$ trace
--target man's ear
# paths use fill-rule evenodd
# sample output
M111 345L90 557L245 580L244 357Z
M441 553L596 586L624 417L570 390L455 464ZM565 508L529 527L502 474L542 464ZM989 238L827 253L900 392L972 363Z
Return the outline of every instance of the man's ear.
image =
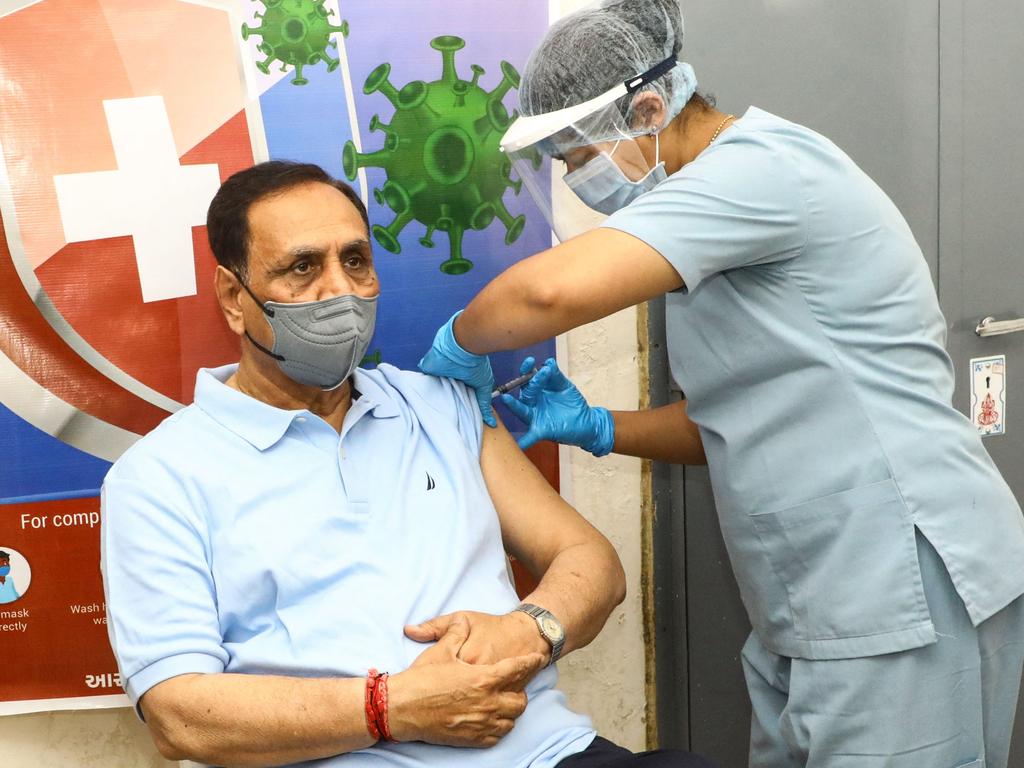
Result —
M218 265L215 270L214 281L215 292L222 311L231 330L241 337L245 331L244 315L241 303L241 294L244 290L238 278L223 266Z
M665 103L660 95L652 91L644 91L634 98L632 104L632 112L633 116L630 127L631 130L642 131L652 133L659 131L664 125L667 112Z

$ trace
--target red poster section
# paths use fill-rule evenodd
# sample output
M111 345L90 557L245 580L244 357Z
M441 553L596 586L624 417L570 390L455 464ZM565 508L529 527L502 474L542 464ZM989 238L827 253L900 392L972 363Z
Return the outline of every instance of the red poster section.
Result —
M0 699L7 699L2 690L17 691L18 700L48 700L122 693L115 660L109 646L102 582L98 562L100 524L99 497L44 502L0 505L0 550L14 554L10 575L20 596L12 602L0 602L0 646L3 650L3 673L0 677ZM31 580L25 579L27 562Z

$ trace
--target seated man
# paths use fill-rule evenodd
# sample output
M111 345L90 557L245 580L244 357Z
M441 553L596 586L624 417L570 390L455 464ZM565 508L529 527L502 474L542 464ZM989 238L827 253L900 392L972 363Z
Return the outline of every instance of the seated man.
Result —
M216 291L226 322L243 339L240 364L198 373L194 403L171 417L117 461L103 484L102 556L110 637L128 691L164 757L230 765L278 765L323 759L322 765L533 768L629 765L642 758L648 766L707 765L680 752L635 756L595 736L590 720L567 709L551 661L591 641L625 593L623 570L611 545L551 489L502 427L482 429L478 405L462 384L383 366L373 371L356 370L373 333L379 286L372 259L366 209L352 190L314 166L271 161L240 172L225 182L210 206L207 231L217 260ZM521 606L504 565L506 548L542 579Z

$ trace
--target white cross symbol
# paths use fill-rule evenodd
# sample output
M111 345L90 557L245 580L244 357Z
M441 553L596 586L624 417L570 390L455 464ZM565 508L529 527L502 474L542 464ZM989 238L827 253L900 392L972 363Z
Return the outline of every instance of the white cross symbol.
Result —
M213 164L180 166L169 120L162 96L144 97L103 101L118 170L53 176L67 243L129 235L133 238L143 302L150 302L196 295L195 265L191 227L205 223L206 211L220 184L218 166Z

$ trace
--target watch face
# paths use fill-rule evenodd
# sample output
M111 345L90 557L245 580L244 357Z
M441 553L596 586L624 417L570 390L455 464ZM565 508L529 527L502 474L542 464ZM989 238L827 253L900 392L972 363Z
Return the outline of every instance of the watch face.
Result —
M563 638L563 630L560 624L555 620L548 617L541 618L541 624L545 634L553 642L557 642Z

